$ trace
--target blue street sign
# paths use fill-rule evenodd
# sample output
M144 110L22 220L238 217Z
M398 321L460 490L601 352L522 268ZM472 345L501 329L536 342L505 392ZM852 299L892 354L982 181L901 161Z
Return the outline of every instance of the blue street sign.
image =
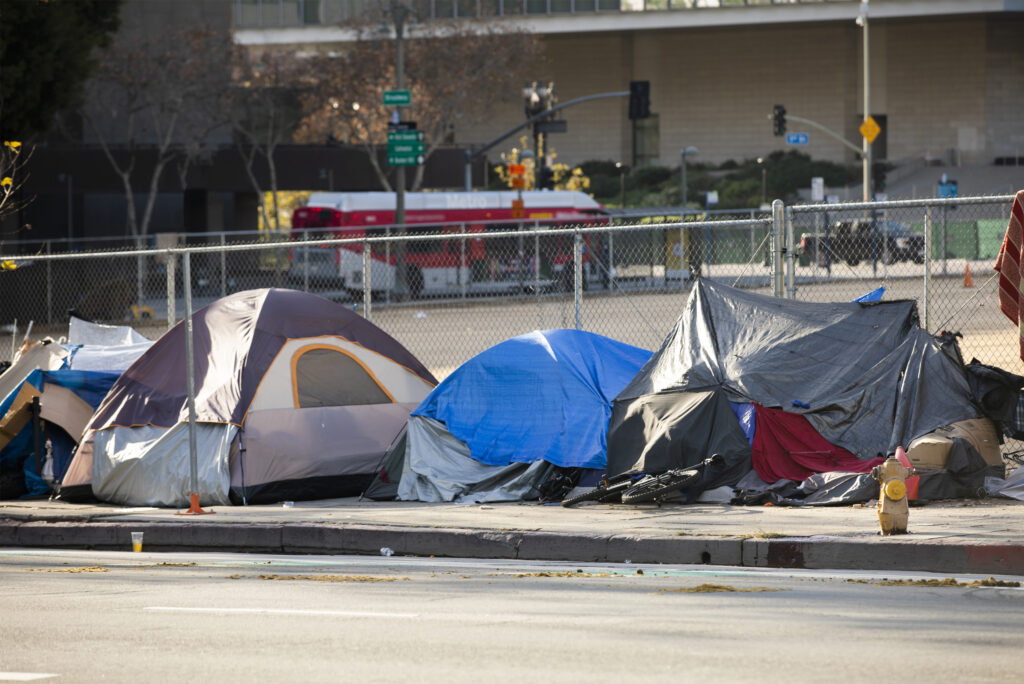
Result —
M809 141L809 135L806 133L786 133L786 145L808 145Z

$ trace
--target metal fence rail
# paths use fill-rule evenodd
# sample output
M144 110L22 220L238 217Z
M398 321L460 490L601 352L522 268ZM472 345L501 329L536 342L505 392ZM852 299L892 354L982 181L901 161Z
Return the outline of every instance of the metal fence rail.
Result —
M964 356L1017 371L1017 331L997 309L993 265L1009 216L1012 196L934 200L787 206L776 200L771 213L701 220L704 215L616 216L609 225L547 226L539 222L485 226L441 225L375 229L368 238L338 239L311 230L296 234L210 234L148 237L140 250L128 242L76 243L77 252L55 253L59 243L1 245L2 258L17 267L0 273L0 319L11 344L0 344L0 360L11 357L31 320L34 334L66 335L68 310L101 322L131 323L152 339L185 316L187 298L196 309L235 291L264 287L287 287L312 292L352 307L400 341L440 378L485 348L516 335L543 328L581 328L649 349L657 348L680 314L695 275L770 294L812 301L848 301L884 286L887 298L917 299L923 327L934 333L944 330L961 332ZM187 259L190 279L183 278Z

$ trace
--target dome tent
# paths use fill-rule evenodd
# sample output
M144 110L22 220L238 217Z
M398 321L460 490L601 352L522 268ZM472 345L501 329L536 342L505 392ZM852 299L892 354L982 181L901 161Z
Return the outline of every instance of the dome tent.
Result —
M536 496L536 488L553 466L564 468L604 469L606 461L606 434L612 398L623 388L650 357L650 352L597 334L578 330L543 330L517 336L485 350L456 369L415 410L408 421L407 436L400 460L390 459L381 474L393 487L367 492L371 498L397 494L399 499L432 501L513 500Z
M408 415L437 382L428 370L400 343L348 308L317 296L281 288L236 292L193 314L195 401L200 501L204 504L265 503L284 499L303 500L358 494L372 477L377 462L403 426ZM185 326L183 321L165 334L122 375L95 412L61 489L62 498L73 500L89 496L126 505L187 506L190 494L186 381Z

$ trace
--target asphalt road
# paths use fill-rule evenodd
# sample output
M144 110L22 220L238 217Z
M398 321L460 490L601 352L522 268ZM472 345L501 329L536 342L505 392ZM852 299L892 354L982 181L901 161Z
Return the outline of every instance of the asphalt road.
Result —
M750 570L706 566L534 563L386 557L281 556L20 550L0 550L0 582L5 587L0 632L0 681L157 682L169 681L252 682L425 681L429 682L622 681L790 682L813 681L1019 681L1019 635L1024 624L1024 588L967 585L982 578L927 575ZM941 579L958 585L934 586Z

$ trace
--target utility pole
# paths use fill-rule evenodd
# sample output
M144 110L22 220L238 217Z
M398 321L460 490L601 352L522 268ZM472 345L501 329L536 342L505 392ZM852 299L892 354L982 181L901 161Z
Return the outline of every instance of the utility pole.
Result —
M400 0L390 0L388 11L392 18L395 32L396 64L396 90L405 90L404 57L404 32L410 13L409 7ZM395 278L393 293L398 301L403 301L410 292L405 240L399 240L395 245ZM405 198L406 172L404 165L399 165L396 169L395 191L396 195L395 216L394 221L397 226L397 236L402 237L406 235ZM397 122L403 119L403 107L399 106L395 110Z
M404 62L404 31L409 12L408 6L398 0L390 0L390 13L394 22L396 55L396 90L405 90ZM397 166L396 171L396 202L395 223L402 226L405 222L405 196L406 173L405 166ZM403 119L403 108L397 107L399 121Z
M869 43L868 0L862 0L857 22L862 27L863 33L863 82L864 86L863 99L864 110L863 119L865 125L870 118L870 68ZM862 136L862 180L863 188L862 199L866 202L871 199L871 143L866 136Z

